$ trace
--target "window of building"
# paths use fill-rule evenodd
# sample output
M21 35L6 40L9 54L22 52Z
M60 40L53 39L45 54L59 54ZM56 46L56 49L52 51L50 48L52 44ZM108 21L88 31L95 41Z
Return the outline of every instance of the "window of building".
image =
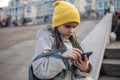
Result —
M74 4L75 2L75 0L69 0L70 3Z
M45 9L53 8L53 1L48 1L50 2L45 2Z
M9 13L11 13L11 9L9 9Z
M23 7L20 7L22 13L23 10Z
M104 8L107 9L108 7L108 2L104 2Z
M16 2L19 2L21 0L16 0Z
M12 13L16 13L16 11L14 7L12 10Z
M39 10L42 8L42 4L38 4L37 6Z
M16 4L17 7L20 3L20 0L16 0L15 4Z
M120 0L117 0L117 7L120 8Z
M17 10L18 9L14 8L14 12L16 15L17 11Z
M27 7L27 11L28 13L31 12L31 7Z
M18 13L18 8L16 8L16 13Z
M0 8L0 12L2 9L3 8Z
M100 1L98 4L98 8L102 8L102 3Z
M87 11L92 9L90 5L89 6L85 6L85 8Z
M86 3L91 3L93 1L91 0L85 0L88 2Z
M18 8L18 13L22 13L21 7Z
M10 3L10 6L14 6L14 2L12 0Z

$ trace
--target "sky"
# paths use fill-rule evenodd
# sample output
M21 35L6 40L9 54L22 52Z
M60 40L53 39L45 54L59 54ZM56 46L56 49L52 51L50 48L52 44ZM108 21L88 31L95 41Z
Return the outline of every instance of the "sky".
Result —
M0 0L0 7L8 6L8 2L11 0Z

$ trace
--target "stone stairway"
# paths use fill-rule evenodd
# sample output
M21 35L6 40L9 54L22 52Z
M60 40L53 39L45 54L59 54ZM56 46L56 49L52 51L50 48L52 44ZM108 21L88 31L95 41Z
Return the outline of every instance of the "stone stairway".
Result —
M110 48L106 48L104 57L101 69L100 76L99 80L120 80L120 49Z

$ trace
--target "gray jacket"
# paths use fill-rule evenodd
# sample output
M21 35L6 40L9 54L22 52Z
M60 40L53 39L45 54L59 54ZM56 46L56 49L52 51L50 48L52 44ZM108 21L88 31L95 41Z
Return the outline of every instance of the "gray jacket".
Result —
M52 57L45 57L41 58L33 62L32 63L33 68L33 72L35 75L37 77L41 79L50 79L54 77L63 70L67 69L66 68L66 67L63 60L58 58ZM42 53L49 52L47 51L51 50L54 43L54 37L51 35L54 35L47 30L47 29L43 29L39 31L38 30L37 39L38 40L36 44L35 54L33 58L33 59L38 55ZM73 76L71 72L70 70L67 74L66 76L65 74L65 79L63 80L80 80L81 78L82 77L90 75L88 74L90 73L82 72L78 69L77 69L74 74ZM69 40L63 39L63 42L64 44L67 49L72 48L72 46ZM71 64L73 63L69 62L70 65L73 65ZM76 76L75 78L74 76L75 74ZM59 54L61 54L60 52Z

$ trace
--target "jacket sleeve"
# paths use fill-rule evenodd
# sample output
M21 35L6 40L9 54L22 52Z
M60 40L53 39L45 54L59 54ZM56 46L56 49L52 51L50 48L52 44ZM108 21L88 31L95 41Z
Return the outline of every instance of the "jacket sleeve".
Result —
M44 57L42 58L41 58L33 62L32 61L33 71L34 75L38 78L43 79L51 79L52 78L64 69L66 68L62 59L60 59L52 57ZM45 37L43 33L42 36L39 36L36 46L35 54L33 58L33 59L39 54L43 53L44 55L44 52L48 51L46 50L51 50L53 42L53 37L49 36L46 36L45 34Z

